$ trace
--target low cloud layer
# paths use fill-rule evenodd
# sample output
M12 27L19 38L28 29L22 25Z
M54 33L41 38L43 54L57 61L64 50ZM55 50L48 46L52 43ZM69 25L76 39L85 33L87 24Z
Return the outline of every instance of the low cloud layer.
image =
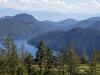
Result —
M0 8L9 8L18 10L27 11L49 11L53 12L66 13L78 13L93 14L100 13L100 1L98 0L92 0L82 1L78 2L78 0L76 0L75 4L74 2L72 3L68 3L67 1L69 0L0 0Z

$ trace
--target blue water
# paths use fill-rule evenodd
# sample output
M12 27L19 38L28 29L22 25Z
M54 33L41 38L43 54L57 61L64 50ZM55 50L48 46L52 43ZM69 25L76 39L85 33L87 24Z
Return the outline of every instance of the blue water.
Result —
M21 49L22 46L24 46L25 51L27 51L33 54L34 56L37 50L34 46L29 45L27 42L27 40L19 39L18 40L14 40L15 45L16 45L18 50ZM0 42L0 47L3 48L2 42Z

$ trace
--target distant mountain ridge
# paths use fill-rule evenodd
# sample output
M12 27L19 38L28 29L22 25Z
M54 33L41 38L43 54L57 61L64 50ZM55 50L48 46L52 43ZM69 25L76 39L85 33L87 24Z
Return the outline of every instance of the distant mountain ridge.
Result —
M93 18L89 18L85 20L78 22L76 25L84 27L89 27L93 24L99 21L100 21L100 17L91 17Z
M96 22L95 24L91 25L91 28L100 29L100 21Z
M32 15L24 13L20 14L18 14L13 17L15 19L19 21L26 22L26 23L31 22L37 22L37 21Z
M20 13L22 14L18 14L14 16L6 16L0 19L0 38L2 38L8 35L12 37L13 38L24 38L28 39L42 34L49 32L61 30L59 31L67 31L76 27L81 27L90 28L99 29L99 27L100 17L93 17L85 20L79 21L73 19L69 19L71 18L61 21L57 22L47 21L48 20L44 21L40 21L34 18L32 15L24 13ZM98 26L98 27L96 26L97 24Z
M25 16L26 18L21 19L21 17L18 15L18 16L14 16L10 18L6 18L5 17L0 19L0 36L3 37L8 35L11 36L12 38L22 38L25 37L26 38L27 36L35 35L35 33L33 31L36 31L36 29L34 29L34 26L35 28L38 28L37 26L39 25L36 25L36 23L33 22L34 21L30 22L30 20L28 21L28 20L26 16L30 16L27 13L26 16ZM26 20L27 20L28 22L26 22ZM19 17L19 18L18 18ZM26 20L25 19L26 19ZM24 20L25 20L25 21Z
M14 16L6 16L0 19L0 35L1 37L0 38L2 38L9 35L10 36L13 38L31 38L40 34L48 32L53 31L60 29L60 27L61 27L63 26L60 26L64 24L60 24L60 21L59 23L57 22L58 23L54 22L56 23L49 21L50 22L46 21L45 22L43 21L39 21L35 19L32 15L24 13L20 13L22 14L18 14ZM67 22L66 23L67 25ZM59 24L59 27L58 25Z
M73 43L76 48L78 51L79 53L82 49L86 49L87 54L92 48L97 48L95 49L100 50L100 30L88 28L84 28L76 27L78 28L74 28L68 31L56 31L47 33L36 37L31 39L31 40L28 41L28 43L35 46L35 47L39 47L38 46L39 43L42 39L46 45L46 47L48 47L52 49L53 50L58 51L62 48L65 47L63 48L67 48L67 46L71 43Z
M67 29L64 30L67 30L77 27L90 28L92 27L90 26L95 26L91 28L94 28L96 25L96 23L100 22L100 17L91 17L93 18L84 19L86 20L79 21L73 25L71 26Z

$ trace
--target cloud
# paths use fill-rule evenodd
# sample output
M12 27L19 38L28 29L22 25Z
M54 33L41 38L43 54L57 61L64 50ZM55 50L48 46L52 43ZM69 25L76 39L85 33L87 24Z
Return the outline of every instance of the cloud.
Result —
M90 0L86 1L82 2L84 1L72 3L68 3L64 0L0 0L0 7L3 8L10 8L18 10L29 11L42 11L40 10L45 11L49 11L63 13L85 13L88 14L86 13L91 14L100 13L100 3L95 0Z
M92 1L96 6L100 7L100 5L96 0L92 0Z
M7 3L9 1L7 0L0 0L0 3Z

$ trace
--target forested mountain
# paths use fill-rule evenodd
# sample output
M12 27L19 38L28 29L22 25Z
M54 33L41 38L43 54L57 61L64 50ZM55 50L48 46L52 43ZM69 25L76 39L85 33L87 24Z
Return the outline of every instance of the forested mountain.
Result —
M97 22L91 26L91 28L100 29L100 21Z
M73 28L77 27L90 28L91 28L92 25L92 28L95 28L97 23L100 22L100 17L91 17L93 18L84 19L86 20L79 21L73 25L68 28L68 29L67 28L64 30L68 30Z
M0 75L100 75L100 69L99 65L100 61L100 28L99 23L100 25L100 19L99 17L95 17L87 19L82 21L78 21L73 19L67 19L59 22L45 21L39 21L35 19L32 15L26 14L17 14L19 15L11 16L6 16L0 19ZM19 40L20 49L18 46L16 42L16 40ZM29 46L31 45L32 46L32 50L27 47L26 42ZM22 41L22 44L20 40L24 40L25 42ZM36 51L34 48L34 45L36 47ZM36 53L34 55L32 52L32 51ZM2 38L4 37L5 37L3 41ZM9 35L6 38L5 36ZM27 41L29 39L30 39L28 42Z
M28 14L22 13L23 14L19 14L14 16L6 16L0 19L0 36L1 38L8 35L12 37L13 38L28 38L33 37L40 34L51 31L57 30L64 26L64 25L68 26L66 25L75 24L73 23L77 21L73 20L69 19L71 20L67 20L59 22L44 21L39 21L34 18L33 16Z
M89 27L99 21L100 21L100 17L91 17L93 18L89 18L85 20L83 20L77 23L76 26L85 27Z
M31 15L27 14L21 14L11 17L7 17L9 18L5 17L0 19L0 36L3 37L8 35L12 37L13 38L24 38L29 37L35 35L37 35L38 34L38 30L36 29L40 29L39 28L37 24L37 20L34 19ZM36 31L37 33L35 33Z
M20 14L18 14L14 16L7 16L0 18L0 38L3 38L5 36L9 36L13 38L26 38L28 39L42 34L53 31L60 31L58 30L64 31L66 30L67 31L73 28L78 27L83 27L87 28L85 27L92 28L98 28L99 30L100 26L99 28L100 17L93 17L85 20L79 21L72 19L68 18L70 19L63 20L58 22L46 21L48 20L43 21L39 21L32 16L32 15L24 13Z
M100 30L93 29L89 28L82 28L76 27L78 28L74 28L68 31L57 31L51 32L38 36L34 38L29 41L30 44L36 46L37 47L40 41L43 40L45 42L46 46L51 48L56 51L58 51L62 48L64 47L65 48L69 45L67 44L73 43L71 44L75 44L74 45L78 51L82 51L80 50L85 49L88 51L93 48L97 48L95 49L100 50L100 45L99 47L100 43Z
M65 19L67 20L63 20L58 22L47 21L49 20L42 21L39 23L43 24L41 25L47 28L48 29L52 28L50 29L53 30L63 30L70 29L68 28L72 26L77 23L78 23L78 21L73 19Z

